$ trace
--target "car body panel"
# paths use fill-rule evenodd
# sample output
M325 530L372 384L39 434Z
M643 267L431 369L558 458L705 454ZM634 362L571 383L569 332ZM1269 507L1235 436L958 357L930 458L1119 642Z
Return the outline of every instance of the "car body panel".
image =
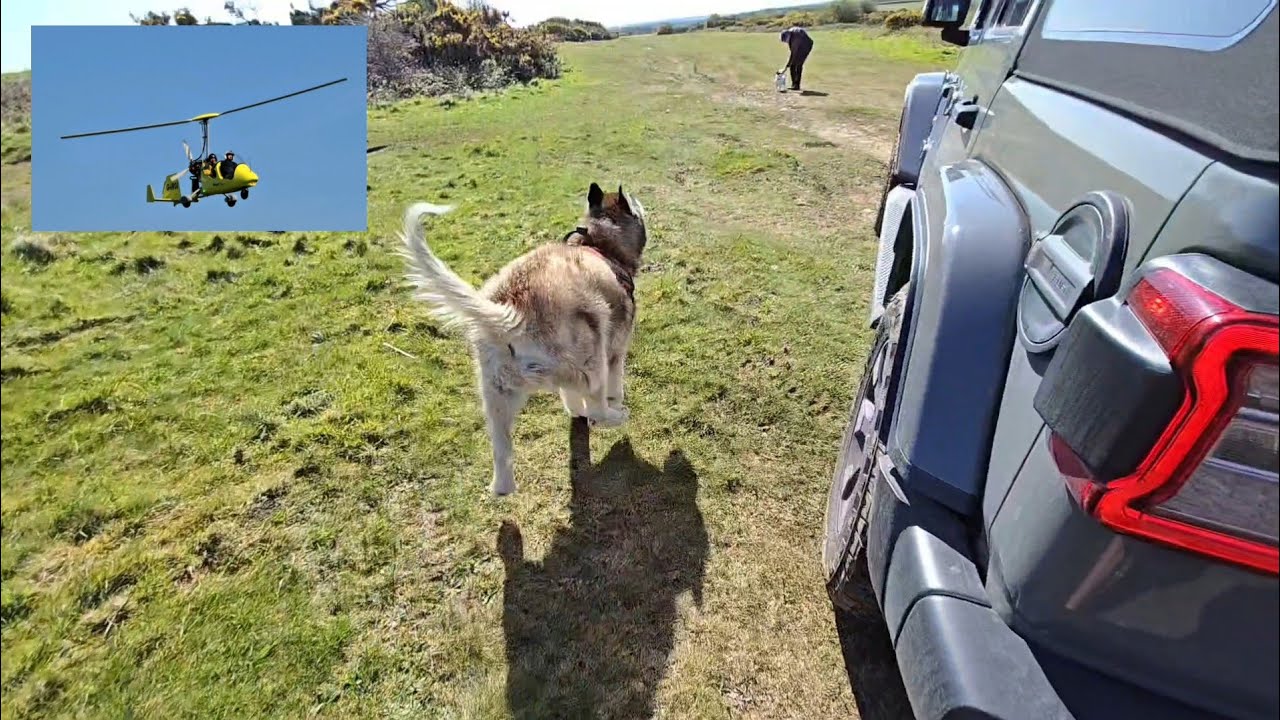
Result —
M899 141L892 162L890 182L895 185L901 184L914 186L918 180L925 156L926 142L932 131L933 120L939 110L947 85L949 72L920 73L910 82L906 90L899 130Z
M1125 260L1126 276L1138 264L1181 198L1213 161L1165 136L1110 111L1018 78L1011 78L993 104L992 133L975 148L975 153L999 172L1025 208L1032 235L1039 238L1051 230L1059 215L1087 192L1107 189L1124 197L1130 209L1128 248ZM989 527L1043 423L1031 404L1049 356L1012 343L1006 346L1008 374L1001 384L1003 389L983 494L983 516Z
M1091 518L1073 499L1049 451L1047 426L1033 404L1054 350L1020 343L1014 330L1027 246L1043 239L1066 211L1091 192L1119 198L1127 218L1120 294L1144 262L1179 253L1202 253L1275 283L1280 275L1280 196L1272 137L1276 122L1276 63L1259 62L1275 54L1276 1L1247 0L1183 31L1208 5L1182 0L1110 7L1084 0L1036 0L1018 25L999 27L994 22L1019 0L984 1L956 71L945 79L946 96L929 119L930 133L920 148L899 149L902 157L925 151L906 225L881 232L899 253L910 247L908 303L891 425L881 430L891 462L873 506L866 552L872 583L895 641L912 705L940 714L968 693L968 669L938 656L980 658L982 639L947 629L975 612L991 612L1026 642L1033 661L1046 663L1051 690L1081 717L1133 717L1137 707L1164 717L1274 718L1280 711L1276 677L1280 672L1280 584L1271 576L1115 533ZM1204 83L1212 68L1239 66L1208 93L1187 92L1185 109L1143 89L1150 109L1124 102L1117 77L1074 88L1044 58L1064 47L1131 58L1133 74L1164 84L1180 77L1159 74L1167 63ZM1258 113L1222 118L1221 111L1249 104L1250 83L1257 85ZM976 97L980 112L965 117L963 103ZM984 583L981 597L970 582L972 570ZM888 294L908 279L897 276L887 283ZM900 507L909 496L919 507L908 513ZM920 673L946 675L931 684Z
M1013 327L1013 314L1030 236L1020 206L998 176L978 161L964 161L923 177L913 205L914 237L931 239L914 256L911 297L907 311L908 339L887 450L906 484L914 485L961 513L977 508L990 440L990 427L999 399L998 391Z
M1241 718L1275 717L1279 670L1276 579L1112 532L1082 512L1070 497L1048 449L1047 433L1040 432L989 534L988 594L1000 615L1019 633L1054 652L1153 691L1214 712Z
M925 495L913 493L899 499L888 482L876 482L874 488L873 513L866 551L873 588L886 612L903 680L916 720L949 720L953 718L989 718L995 720L1069 720L1073 717L1038 664L1029 645L1008 626L987 603L977 567L966 554L966 528L962 517Z

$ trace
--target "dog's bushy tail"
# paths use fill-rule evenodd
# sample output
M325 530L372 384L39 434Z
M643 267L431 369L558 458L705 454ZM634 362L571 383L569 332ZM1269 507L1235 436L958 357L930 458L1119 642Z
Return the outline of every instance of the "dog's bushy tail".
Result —
M449 212L454 208L422 202L411 205L404 214L401 238L405 246L400 253L409 267L407 278L416 288L415 297L428 305L432 314L443 320L446 326L463 327L469 332L490 335L503 335L515 329L521 321L520 313L510 306L494 302L484 297L433 254L426 242L423 220L426 215L441 215Z

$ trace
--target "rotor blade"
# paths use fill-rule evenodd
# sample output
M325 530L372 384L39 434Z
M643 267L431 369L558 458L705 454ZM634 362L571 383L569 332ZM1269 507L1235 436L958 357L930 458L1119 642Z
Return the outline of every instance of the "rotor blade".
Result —
M347 81L347 77L319 85L270 99L239 107L217 113L221 116L261 106L270 103L289 98L341 83Z
M186 124L192 120L181 120L171 122L117 129L102 131L73 134L60 137L62 139L67 139L120 133L150 129Z

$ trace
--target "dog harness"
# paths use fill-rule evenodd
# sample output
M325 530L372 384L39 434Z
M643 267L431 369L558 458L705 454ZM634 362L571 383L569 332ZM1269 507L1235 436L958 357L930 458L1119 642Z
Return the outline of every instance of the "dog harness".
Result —
M631 274L619 263L603 254L600 249L591 244L592 239L587 228L578 227L563 236L562 242L567 243L575 235L581 236L584 241L578 246L597 255L609 265L619 283L634 304L634 280Z

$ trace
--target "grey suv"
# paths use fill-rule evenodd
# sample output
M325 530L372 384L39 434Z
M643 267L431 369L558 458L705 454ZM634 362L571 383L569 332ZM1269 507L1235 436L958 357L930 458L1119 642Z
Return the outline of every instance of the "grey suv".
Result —
M909 85L877 226L880 243L870 317L876 333L835 468L828 505L823 560L836 610L851 608L865 579L885 620L913 711L918 718L1276 718L1280 713L1278 553L1277 389L1280 252L1278 25L1275 0L986 0L926 1L924 22L964 49L955 72L921 74Z

